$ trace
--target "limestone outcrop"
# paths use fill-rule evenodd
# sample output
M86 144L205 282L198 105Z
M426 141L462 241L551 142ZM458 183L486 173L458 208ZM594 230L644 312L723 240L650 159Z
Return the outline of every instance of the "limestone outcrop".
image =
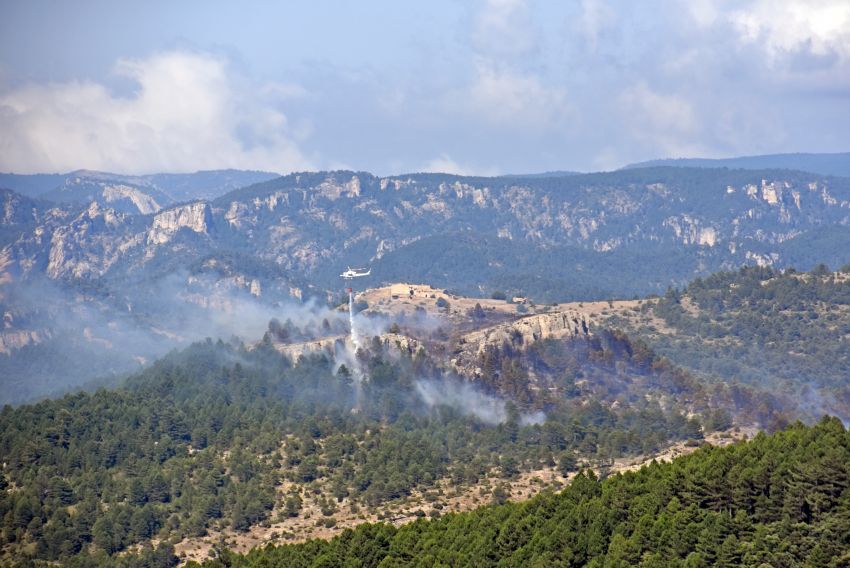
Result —
M45 339L50 337L49 330L11 330L9 331L0 331L0 354L8 354L23 347L40 343Z
M212 212L210 206L207 202L197 201L161 211L155 215L147 236L147 243L152 244L164 244L170 241L176 232L182 228L187 228L197 233L207 234L212 224Z
M350 340L345 336L331 336L310 341L295 343L274 343L274 349L287 357L294 362L303 356L307 356L324 352L331 355L335 353L337 349L344 349L346 342Z
M126 201L130 203L142 214L147 214L159 212L162 207L153 196L147 194L137 188L121 184L113 185L108 185L104 184L103 191L103 199L110 204L117 202Z
M451 361L456 370L463 374L481 374L478 365L481 357L489 347L501 347L507 344L516 349L522 349L539 340L550 339L578 339L590 336L590 322L584 314L571 310L561 310L542 314L527 316L511 322L507 322L466 334L459 338L457 344L456 355Z

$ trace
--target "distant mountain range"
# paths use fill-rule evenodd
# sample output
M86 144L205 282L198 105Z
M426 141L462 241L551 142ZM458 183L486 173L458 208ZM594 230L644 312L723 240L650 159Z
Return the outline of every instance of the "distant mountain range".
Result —
M556 170L550 171L536 173L518 174L508 174L500 177L515 178L554 178L575 175L579 175L583 172L564 170Z
M41 174L27 175L7 173L0 173L0 188L9 189L28 197L45 199L53 202L86 204L96 202L120 212L145 214L155 212L165 206L180 202L198 199L213 199L237 188L269 180L280 175L272 172L234 170L230 169L180 174L163 173L135 176L85 170L80 170L64 174Z
M110 186L89 203L59 205L6 190L0 192L0 281L23 284L44 278L73 292L84 289L115 310L166 330L181 328L180 311L161 297L176 294L208 306L221 291L241 291L267 303L312 296L328 299L342 289L338 275L346 265L372 267L371 275L357 282L360 287L398 281L421 282L471 295L487 295L497 290L543 302L600 299L664 292L668 286L681 286L702 275L747 264L808 269L821 262L837 268L850 260L850 179L781 170L752 171L669 168L645 168L606 173L534 178L477 178L438 174L380 177L361 172L326 172L293 174L235 190L211 201L197 200L163 207L161 194L135 186ZM166 279L168 292L151 295L151 288ZM24 322L21 305L10 305L9 313Z
M201 188L221 187L264 173L214 172L172 178L169 185L156 177L119 179L89 172L68 177L39 199L0 189L0 313L4 313L0 352L14 352L52 341L78 341L72 352L89 377L95 361L84 347L113 345L143 361L187 340L244 332L247 311L240 298L250 298L253 319L268 321L268 306L311 297L337 302L343 286L338 274L347 266L371 266L371 275L355 282L359 289L391 282L419 282L469 295L488 296L496 290L542 302L620 298L659 293L715 271L750 265L809 269L822 262L834 268L850 262L850 179L792 170L744 170L656 167L602 173L535 176L467 177L444 174L417 174L382 177L363 172L341 171L290 174L236 189L216 198L171 202ZM26 361L57 362L42 378L68 375L68 350L43 351L26 356ZM120 370L123 366L110 361L98 374ZM29 189L45 181L29 177ZM215 185L190 176L208 176Z
M735 170L692 168L635 168L616 172L545 177L466 177L443 174L417 174L387 177L348 171L293 174L237 189L217 198L169 204L173 194L129 181L119 185L95 175L72 177L37 201L7 190L2 194L4 271L23 279L40 274L54 280L96 281L126 289L127 281L212 262L220 272L227 265L246 282L257 279L263 290L298 288L298 295L336 289L341 265L374 265L368 284L408 279L478 294L496 287L550 301L663 292L670 284L683 284L707 272L750 264L807 269L818 263L843 264L850 259L850 180L790 170ZM236 174L209 174L216 182L233 179ZM56 196L70 196L66 205L57 206ZM199 187L183 179L183 187Z
M666 166L673 167L700 168L721 168L754 170L767 169L782 169L803 171L833 176L850 176L850 153L788 153L727 158L719 159L693 158L659 159L626 165L624 169Z

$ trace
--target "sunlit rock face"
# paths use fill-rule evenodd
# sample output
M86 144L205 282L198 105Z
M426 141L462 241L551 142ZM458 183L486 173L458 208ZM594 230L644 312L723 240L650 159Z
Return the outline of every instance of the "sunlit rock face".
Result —
M503 349L506 344L516 350L521 350L538 341L549 339L585 339L591 335L590 328L591 322L586 315L573 310L559 310L551 312L529 316L466 334L459 340L459 350L452 362L456 370L466 375L475 376L482 373L478 366L485 351L489 348Z
M147 236L147 242L154 244L164 244L170 241L176 232L182 228L186 228L197 233L207 234L212 223L212 215L210 205L205 202L195 202L165 210L153 216L152 224Z
M106 185L103 192L103 196L106 202L110 204L117 202L129 201L139 213L144 214L154 213L158 211L162 208L153 196L148 195L138 189L123 185Z

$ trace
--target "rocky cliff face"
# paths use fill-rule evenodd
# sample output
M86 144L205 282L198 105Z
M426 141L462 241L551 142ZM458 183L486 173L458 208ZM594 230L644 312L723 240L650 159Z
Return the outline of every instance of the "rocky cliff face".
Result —
M110 237L122 235L124 226L123 217L110 209L104 209L94 201L88 208L78 215L69 224L56 227L50 239L46 272L50 278L71 277L78 278L103 275L121 256L125 242Z
M296 361L301 357L323 353L331 356L345 352L349 354L354 353L355 349L349 335L339 335L307 341L294 343L277 343L273 345L275 350L285 355L292 361ZM392 352L402 353L408 355L414 355L419 349L425 347L424 343L415 338L397 333L384 333L377 336L383 346L388 348Z
M39 221L39 213L38 204L34 201L12 191L0 189L0 225L6 228L10 228L16 226L25 226Z
M169 242L174 235L183 227L196 233L207 234L212 224L212 215L210 205L205 202L195 202L167 209L153 216L151 227L147 234L147 243L161 245Z
M9 239L2 249L11 261L7 269L25 278L29 275L37 276L41 271L51 279L102 278L113 273L124 273L142 268L145 260L157 256L157 248L172 242L182 229L207 237L213 224L210 205L205 202L196 202L165 209L152 216L132 215L118 212L95 201L81 210L54 208L48 211L38 210L27 213L28 226L13 239ZM6 207L15 215L21 218L21 214L11 207ZM183 247L182 251L191 253L190 249Z
M420 348L425 349L425 344L421 341L415 338L401 334L388 332L379 336L381 341L384 346L407 355L414 355L418 352Z
M112 204L117 202L128 201L140 214L150 214L158 211L163 208L157 201L155 197L147 194L134 188L124 185L105 185L102 195L107 204Z
M350 341L346 336L333 336L304 342L292 343L274 343L274 349L280 353L286 356L293 362L297 362L300 357L306 357L315 354L326 354L332 356L336 353L351 348Z
M542 314L528 316L462 335L457 341L456 356L452 358L451 363L459 373L473 377L479 377L482 371L479 365L482 357L488 348L502 348L506 345L517 351L525 349L536 341L550 339L577 339L590 337L590 322L586 315L572 310L560 310Z
M142 178L136 178L128 176L112 176L95 172L82 171L67 176L59 186L43 194L43 198L60 203L69 203L88 204L94 202L101 206L110 208L118 212L129 214L141 214L145 215L157 212L163 207L173 202L173 199Z
M693 174L702 177L699 183L669 173L599 174L543 181L505 178L455 178L451 176L422 175L397 178L375 178L366 174L337 173L290 176L257 187L251 196L244 190L218 200L215 205L226 220L269 258L292 269L313 270L324 261L355 253L363 262L378 260L390 252L435 233L468 230L543 247L570 244L604 253L644 242L703 248L721 247L743 260L751 242L775 245L817 226L836 224L850 227L850 186L841 181L817 179L812 175L784 173L785 178L759 178L762 172L700 173Z
M756 172L668 169L653 169L548 178L466 178L433 173L382 178L355 172L295 174L237 190L211 202L197 201L170 207L136 194L132 182L101 188L100 199L84 206L47 206L4 192L2 243L9 275L45 274L54 279L96 278L108 285L131 291L133 279L144 282L154 268L162 273L211 259L229 267L224 277L248 283L254 296L277 290L297 296L337 289L339 270L347 264L374 265L371 285L381 280L418 280L467 292L497 288L503 275L517 272L516 283L507 283L508 291L519 292L538 281L548 290L586 288L630 294L664 290L673 281L686 281L706 272L752 262L782 266L801 257L818 261L842 248L831 241L810 247L797 243L828 228L850 243L850 181L788 171ZM620 271L619 265L639 256L640 281ZM137 212L121 211L109 206L129 198ZM604 284L596 276L609 269Z
M50 337L49 330L15 330L13 331L0 331L0 355L9 353L26 346L40 343L45 339Z
M426 340L401 333L385 332L375 337L388 352L413 357L421 348L427 353L452 353L444 363L451 370L471 380L481 379L483 372L480 365L486 351L490 349L504 350L508 348L514 352L521 352L539 340L576 340L590 337L590 322L585 315L573 310L560 310L551 312L523 317L511 321L489 326L451 338L430 338ZM355 350L349 335L336 335L313 340L293 343L274 343L273 347L293 361L315 354L324 354L342 361L349 359ZM374 338L366 338L370 348Z

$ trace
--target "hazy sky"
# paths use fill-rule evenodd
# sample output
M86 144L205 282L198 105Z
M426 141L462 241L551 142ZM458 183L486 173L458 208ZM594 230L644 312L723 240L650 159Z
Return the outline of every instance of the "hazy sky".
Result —
M394 1L231 2L197 1L0 1L0 171L47 172L85 168L137 173L237 167L285 172L309 169L349 168L383 174L419 171L471 173L518 173L561 169L600 170L655 157L710 157L796 151L850 151L850 0L601 0L524 2L519 0L398 2Z

